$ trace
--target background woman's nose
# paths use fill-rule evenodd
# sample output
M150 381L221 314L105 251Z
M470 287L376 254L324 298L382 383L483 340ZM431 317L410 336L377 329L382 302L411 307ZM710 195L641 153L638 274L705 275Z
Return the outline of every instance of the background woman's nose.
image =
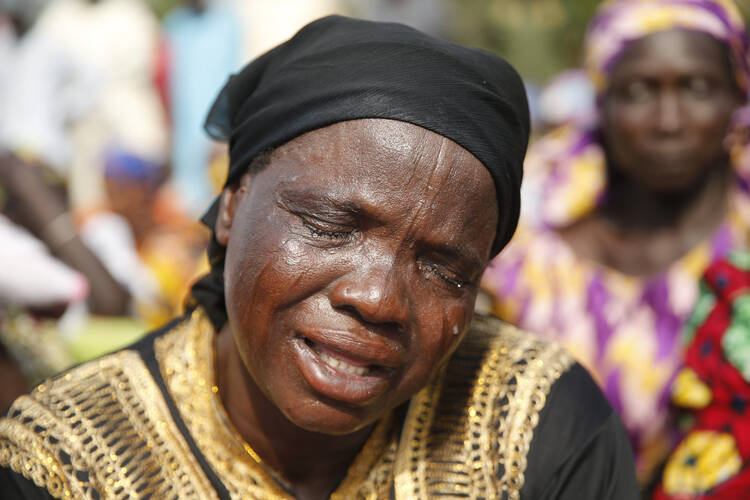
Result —
M663 92L659 98L658 103L656 122L659 132L670 135L679 133L682 129L683 121L680 98L676 93L670 92Z
M365 266L365 268L357 269L338 280L330 295L330 300L333 307L354 312L363 320L369 323L385 324L389 323L402 328L406 325L408 318L408 295L406 289L406 276L391 265L386 266Z

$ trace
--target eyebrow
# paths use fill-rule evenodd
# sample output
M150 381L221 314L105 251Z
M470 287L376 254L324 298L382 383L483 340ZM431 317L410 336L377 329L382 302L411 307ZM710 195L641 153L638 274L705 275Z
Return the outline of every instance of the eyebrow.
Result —
M360 203L350 199L342 199L332 195L326 190L308 187L302 188L296 187L294 188L283 189L278 193L276 201L285 207L295 210L305 211L311 209L326 211L331 209L357 215L367 212Z

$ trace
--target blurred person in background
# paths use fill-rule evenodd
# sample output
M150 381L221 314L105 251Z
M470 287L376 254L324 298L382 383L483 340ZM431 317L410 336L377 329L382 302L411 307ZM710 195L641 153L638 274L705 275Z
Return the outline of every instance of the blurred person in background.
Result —
M170 262L171 274L144 264L139 243L155 239L143 237L144 225L159 225L152 218L139 217L132 203L126 208L122 194L136 195L129 182L145 171L156 171L161 183L167 159L166 115L153 81L159 50L159 23L142 0L59 0L51 3L2 1L10 23L3 23L4 43L0 51L3 61L0 85L0 185L3 189L3 213L18 226L3 226L18 245L7 245L5 251L27 249L24 260L37 269L56 269L48 277L61 277L51 288L60 287L53 305L48 303L53 290L37 291L37 297L25 302L37 281L26 279L24 291L15 287L21 282L4 273L7 292L3 306L1 337L32 382L72 363L70 356L52 356L41 347L54 345L60 354L66 350L60 338L41 341L39 335L48 330L38 317L58 317L69 305L81 303L80 273L85 276L89 311L96 315L132 315L135 304L139 312L147 311L147 323L161 321L172 315L187 285L187 276L197 265L196 247L205 248L205 237L198 243L193 236L197 223L189 233L190 245L172 243L149 252L160 256L159 263ZM150 179L140 185L143 204L137 209L148 210L155 205L156 184ZM64 316L56 325L62 331L75 331L90 323L83 314L75 325ZM124 157L126 164L146 166L140 169L111 169ZM191 262L179 258L175 248L190 249ZM8 271L21 276L29 269L20 264ZM41 247L30 244L28 239L41 241ZM44 264L58 258L57 267ZM163 283L170 289L165 299ZM135 173L130 178L121 171ZM176 258L162 257L169 252Z
M78 238L67 196L67 169L71 161L71 150L68 123L79 118L85 105L83 95L88 91L86 70L59 48L55 39L36 30L37 17L44 12L47 2L18 2L2 0L2 25L11 27L11 39L4 52L0 77L0 185L3 194L0 204L3 214L35 235L58 257L86 275L93 292L90 304L95 313L121 314L127 311L127 295Z
M218 156L217 148L202 129L202 122L213 98L228 74L236 70L240 60L240 51L243 44L241 28L232 4L225 0L186 0L167 14L163 22L163 30L166 39L169 113L172 127L171 180L183 207L191 216L196 217L203 212L216 192L209 180L209 165L213 157Z
M597 94L598 123L593 128L571 125L552 132L534 145L526 161L523 221L511 245L486 271L482 286L491 298L493 313L517 325L561 342L591 371L623 419L636 454L640 480L646 484L674 441L669 418L669 388L683 357L680 331L697 301L699 277L709 264L732 248L746 246L750 223L750 159L747 146L747 115L742 112L749 82L746 27L736 7L729 0L616 0L603 4L589 26L585 47L585 64Z
M3 0L0 4L0 242L0 371L5 382L0 389L0 412L18 395L25 392L31 383L69 366L72 362L58 333L41 327L42 319L59 317L66 311L69 317L76 317L85 305L96 314L124 314L128 308L129 296L78 236L65 200L64 180L56 160L66 155L61 126L64 121L75 115L79 106L67 90L77 74L74 63L64 56L50 39L35 34L33 28L38 17L47 5L47 1ZM26 133L29 140L16 140ZM29 105L23 110L22 101Z
M153 60L159 28L153 15L140 0L104 0L100 2L77 0L59 0L48 4L18 42L6 75L0 100L0 147L8 152L5 184L11 194L4 210L38 236L51 221L57 221L47 233L60 241L45 241L53 251L59 251L60 244L74 242L83 216L106 204L103 179L105 151L114 145L149 161L166 161L166 124L163 110L153 84ZM94 306L94 313L127 314L130 308L125 283L118 283L121 297L111 306ZM106 301L109 294L92 282L92 301ZM105 259L99 254L96 259L88 252L74 267L82 270L87 263ZM44 190L45 184L57 192L56 196Z
M346 14L348 11L341 0L228 0L239 15L239 20L242 26L242 41L241 60L248 60L257 57L292 36L303 26L315 19L332 14Z
M537 133L542 134L564 125L571 125L583 128L591 128L596 126L597 114L594 88L585 71L578 69L571 69L558 74L540 90L537 100L537 119L534 125Z
M449 31L449 24L450 16L445 2L430 0L344 0L345 4L351 9L353 14L366 19L385 22L399 22L413 27L437 37L445 38Z
M151 162L162 163L168 159L168 131L165 111L155 84L155 71L159 54L160 33L158 20L144 0L56 0L42 14L34 27L35 33L52 41L63 56L75 63L75 71L69 71L69 77L78 80L72 90L78 97L82 109L75 118L64 123L63 134L68 143L69 156L63 160L72 207L78 211L86 211L106 201L103 178L106 151L113 148L125 151ZM31 140L32 133L26 133L14 142L22 146ZM33 102L24 102L18 114L32 108Z
M187 216L174 190L166 181L169 171L165 164L152 163L125 151L111 149L106 152L104 160L104 176L107 205L89 214L81 225L81 237L99 255L115 277L126 285L134 300L135 314L150 327L159 326L180 312L189 286L194 279L208 268L205 251L209 235L203 226Z

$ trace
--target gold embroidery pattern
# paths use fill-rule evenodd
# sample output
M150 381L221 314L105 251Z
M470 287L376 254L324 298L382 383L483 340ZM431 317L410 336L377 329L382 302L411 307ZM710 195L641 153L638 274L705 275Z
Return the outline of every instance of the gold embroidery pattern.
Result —
M381 500L389 498L393 483L393 466L398 444L396 437L396 430L392 414L376 426L367 442L350 467L345 478L329 499L334 500Z
M197 498L216 499L216 495L174 423L164 400L139 355L132 351L122 351L73 369L38 386L30 395L19 398L13 405L6 418L0 420L0 465L5 466L31 480L57 498L93 499L156 498L162 499Z
M452 358L443 376L413 398L405 424L396 464L396 495L398 499L455 498L499 498L518 499L526 467L526 457L541 410L552 385L573 363L573 359L557 346L540 342L530 335L496 320L476 317L472 325L472 330Z
M215 330L202 309L196 309L190 319L155 341L155 351L163 377L191 434L210 465L227 488L232 499L280 499L289 500L294 498L280 487L249 445L235 431L223 407L214 384L214 350ZM392 419L388 418L379 423L363 449L350 467L347 476L330 498L373 500L387 498L392 484L393 463L396 449L395 430Z

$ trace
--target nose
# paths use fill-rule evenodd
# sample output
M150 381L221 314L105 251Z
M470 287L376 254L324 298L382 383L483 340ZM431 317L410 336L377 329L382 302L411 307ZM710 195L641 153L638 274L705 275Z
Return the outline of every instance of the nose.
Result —
M680 98L676 93L670 92L665 92L659 97L658 108L658 114L656 122L658 131L666 135L675 135L682 131L683 119Z
M406 327L409 312L406 274L399 271L391 264L381 264L359 268L352 272L347 274L338 280L329 296L333 308L343 309L355 313L363 320L368 323L390 326L400 330Z

